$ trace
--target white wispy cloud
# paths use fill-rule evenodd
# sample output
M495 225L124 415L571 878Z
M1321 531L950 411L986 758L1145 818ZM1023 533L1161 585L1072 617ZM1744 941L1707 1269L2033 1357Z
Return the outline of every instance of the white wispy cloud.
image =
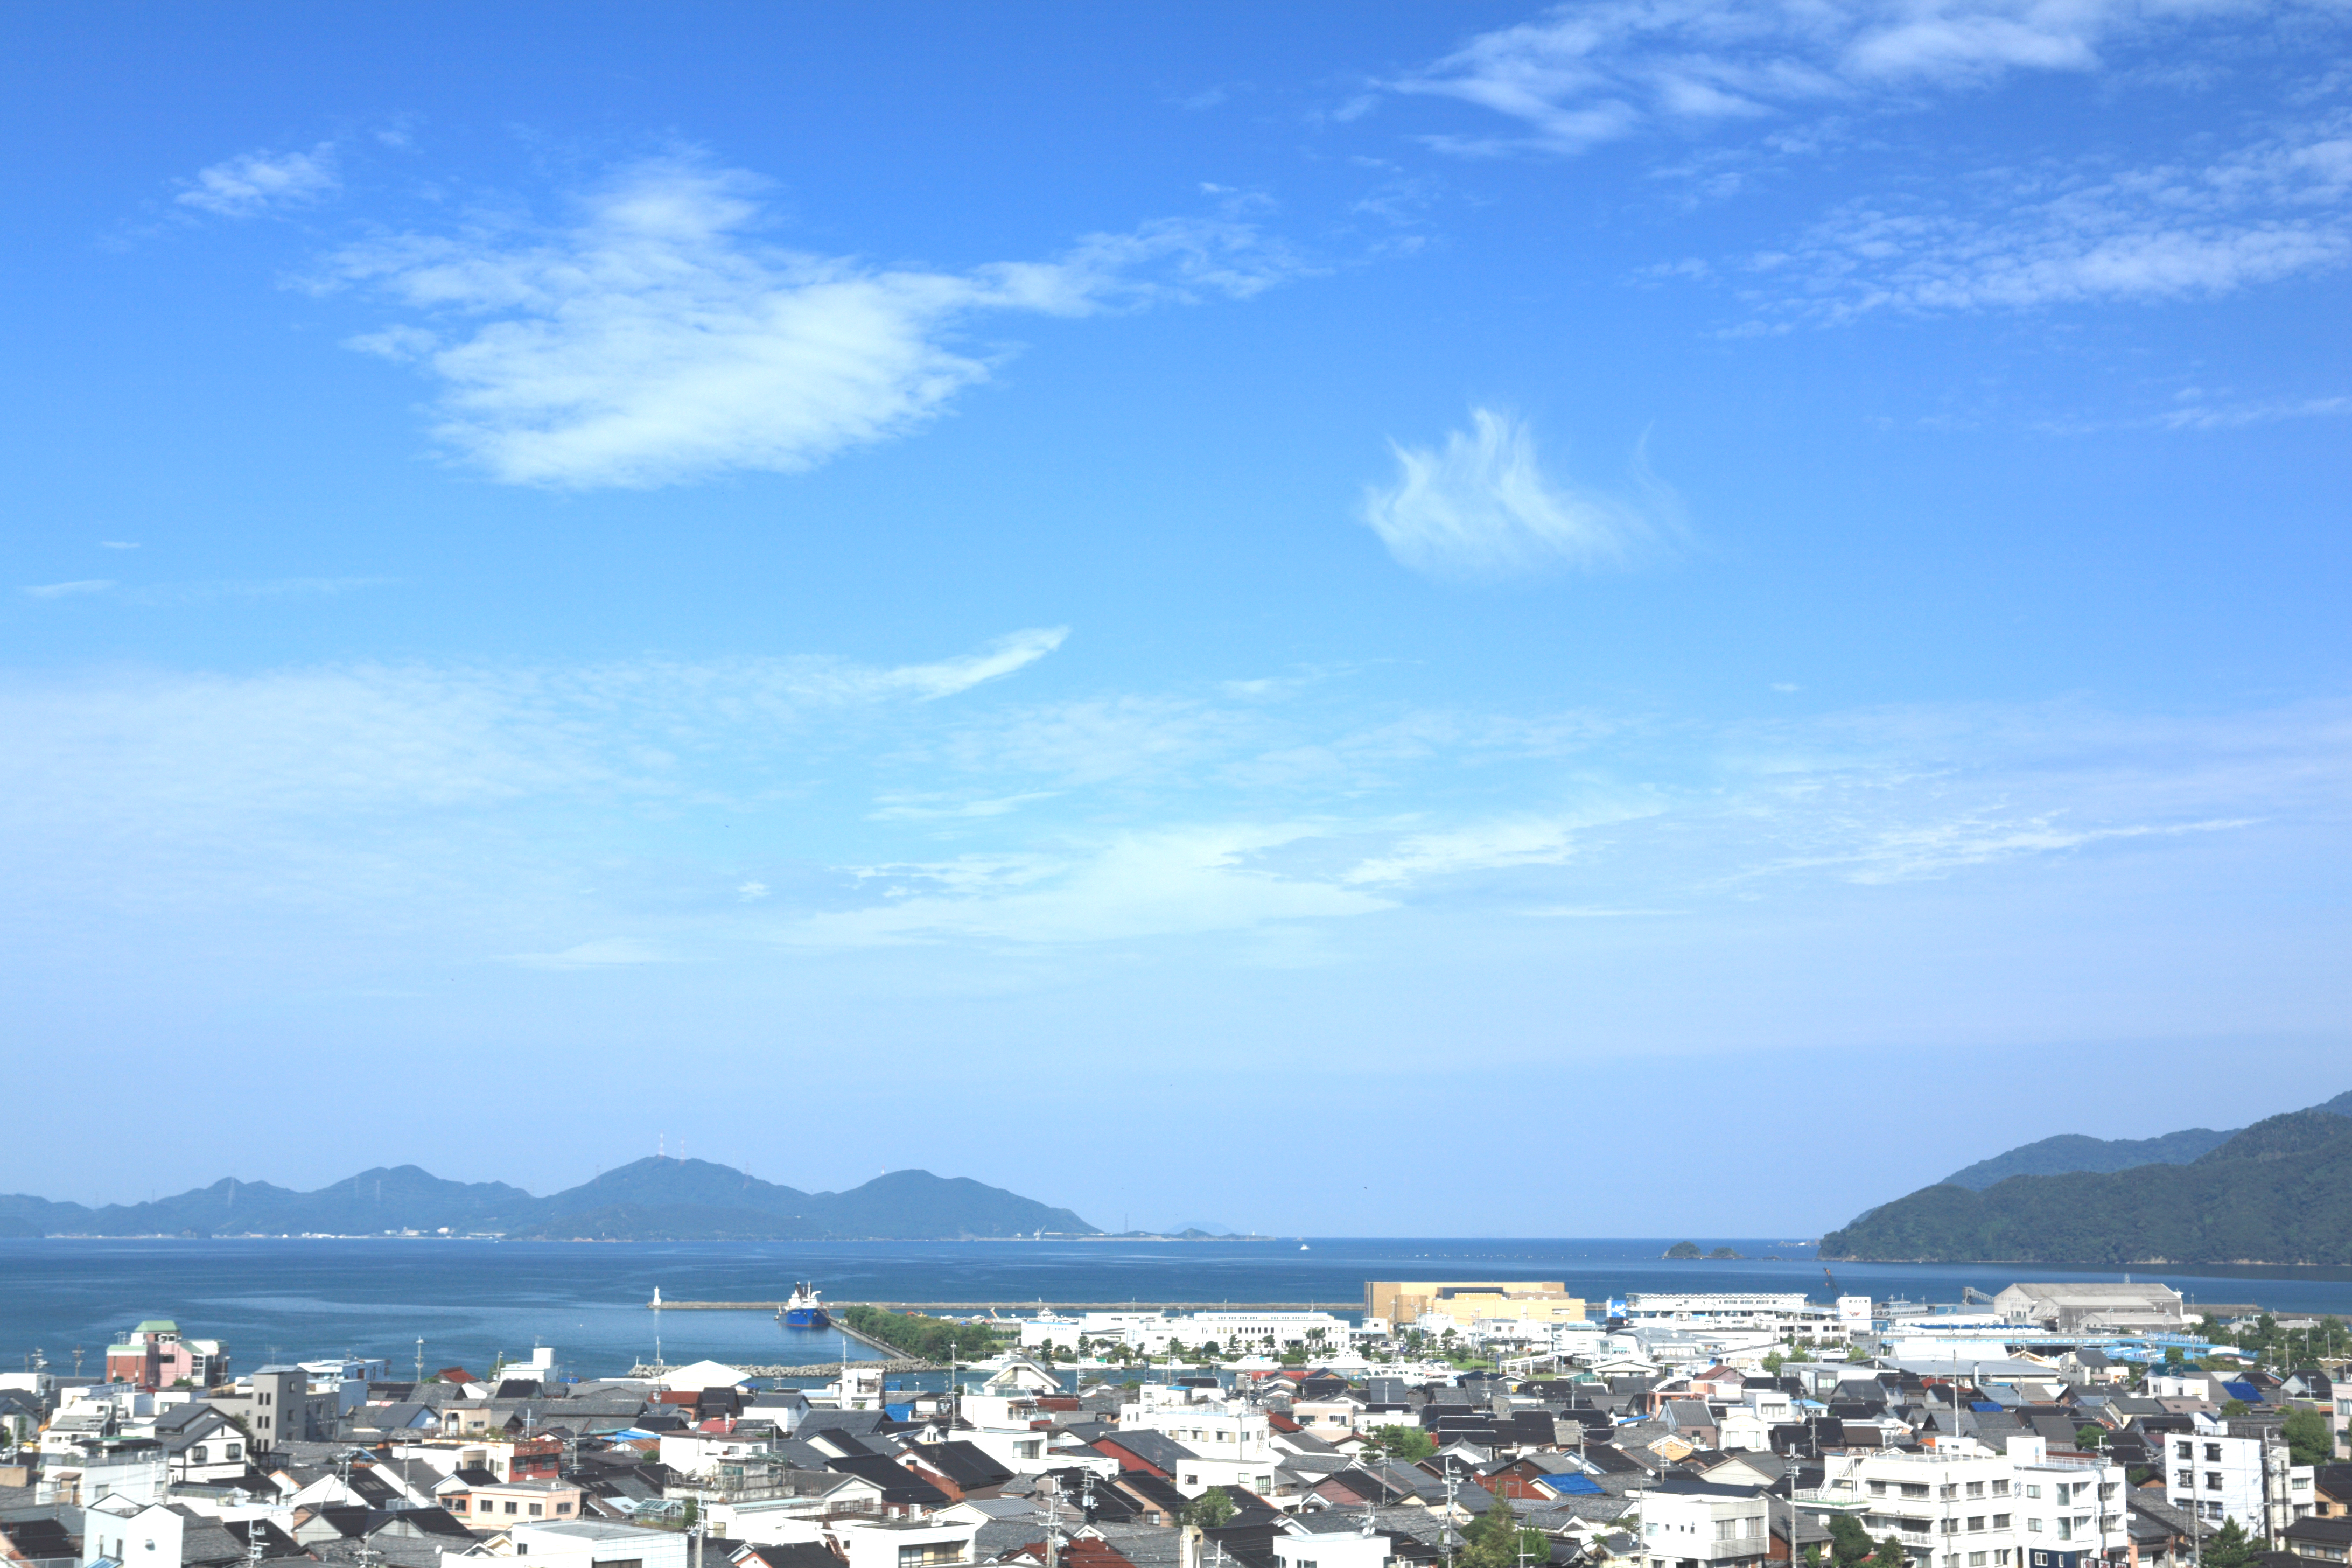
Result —
M2144 302L2221 295L2352 260L2352 115L2339 114L2212 155L2116 172L2099 169L1995 171L1976 178L1946 182L1938 196L1850 203L1788 247L1752 258L1748 268L1766 312L1844 319L1875 310L1946 311L2104 301Z
M259 151L237 155L203 169L176 195L177 203L222 216L248 217L277 208L311 204L340 186L332 142L320 142L308 153Z
M2088 71L2101 65L2101 44L2216 7L2108 0L1602 0L1556 6L1528 22L1479 34L1429 66L1382 85L1390 91L1464 100L1517 123L1513 133L1430 136L1439 149L1470 155L1521 151L1573 154L1654 127L1687 131L1730 122L1770 120L1801 107L1876 100L1906 101L1924 89L1964 89L2019 71Z
M133 550L141 548L140 542L134 542L108 540L100 542L102 548L113 550Z
M2234 428L2305 418L2332 418L2352 416L2352 396L2339 395L2315 398L2229 401L2188 400L2147 422L2174 429L2208 430Z
M68 910L106 923L148 916L233 945L260 931L444 960L586 972L794 951L959 945L983 955L1213 936L1255 948L1310 928L1325 958L1349 951L1344 931L1385 920L1721 912L1732 900L1855 900L1923 880L2072 877L2066 867L2215 854L2336 830L2352 779L2352 714L2341 703L2221 718L2116 718L2074 705L1827 713L1725 726L1623 714L1433 712L1362 695L1368 671L1275 701L1216 690L1040 703L937 701L1002 678L1058 640L1033 632L958 658L869 665L831 658L621 661L590 666L335 666L224 676L115 669L0 679L0 926L45 931Z
M525 967L558 970L572 970L632 966L675 962L674 956L658 944L625 936L585 942L554 952L507 954L502 961Z
M1386 897L1327 882L1282 877L1250 866L1252 854L1302 837L1312 830L1291 825L1191 825L1130 832L1083 848L1013 858L971 857L950 862L874 868L866 874L887 900L854 910L822 912L774 931L776 941L801 946L856 946L957 939L1042 943L1091 943L1249 929L1271 922L1354 917L1392 907Z
M507 802L593 794L615 800L712 800L730 787L680 767L680 760L723 751L739 759L809 750L816 728L896 704L923 705L1011 675L1059 646L1060 631L1018 632L959 658L884 666L816 656L695 661L650 658L571 668L362 664L296 668L236 677L205 674L131 676L99 684L0 684L0 719L17 737L0 770L22 807L66 813L137 811L142 801L177 800L193 825L211 821L228 832L257 816L488 807ZM73 782L100 755L110 758L101 779Z
M1281 249L1235 216L1151 221L1128 232L1089 235L1049 260L992 263L959 271L883 266L762 243L761 182L747 174L677 157L635 164L583 199L577 222L555 232L484 226L454 236L402 235L341 252L330 279L368 284L421 313L354 344L418 366L440 385L435 434L450 448L501 481L563 488L655 487L734 470L799 471L851 447L900 436L938 415L955 395L989 376L989 355L963 345L959 335L990 314L1079 316L1153 303L1252 296L1298 270Z
M391 585L399 580L381 577L290 577L256 580L206 580L148 584L127 586L114 580L88 580L26 587L22 591L36 597L55 598L81 594L110 593L121 602L148 606L194 604L218 600L250 600L329 596L362 589Z
M1471 429L1450 431L1440 447L1391 445L1399 470L1392 484L1366 489L1363 518L1401 563L1434 577L1493 580L1552 567L1622 565L1657 542L1671 526L1672 499L1636 455L1634 493L1615 495L1563 482L1545 474L1528 427L1507 415L1481 407L1472 411Z
M1036 802L1055 798L1061 791L1028 791L993 798L955 801L937 796L889 798L868 814L869 820L889 822L951 821L1002 816Z

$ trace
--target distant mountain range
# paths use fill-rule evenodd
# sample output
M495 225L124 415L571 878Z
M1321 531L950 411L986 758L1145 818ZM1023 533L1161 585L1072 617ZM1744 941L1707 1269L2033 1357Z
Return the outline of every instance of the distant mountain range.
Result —
M2227 1142L2236 1131L2191 1128L2145 1140L2103 1140L2078 1134L2062 1134L2026 1144L1970 1165L1945 1178L1946 1183L1980 1192L2015 1174L2045 1175L2081 1172L2113 1172L2152 1163L2189 1164Z
M846 1192L803 1193L708 1161L647 1157L545 1198L505 1184L446 1182L414 1165L373 1169L310 1194L229 1178L164 1199L93 1208L20 1194L0 1195L0 1236L213 1236L262 1234L494 1233L533 1239L937 1239L1048 1234L1101 1235L1076 1214L966 1178L942 1178L914 1169L888 1173Z
M2276 1116L2229 1133L2195 1128L2141 1142L2057 1137L2018 1148L1867 1213L1821 1240L1823 1259L2034 1262L2096 1265L2214 1263L2352 1264L2352 1091L2317 1106ZM2121 1167L2113 1163L2136 1153L2139 1161Z

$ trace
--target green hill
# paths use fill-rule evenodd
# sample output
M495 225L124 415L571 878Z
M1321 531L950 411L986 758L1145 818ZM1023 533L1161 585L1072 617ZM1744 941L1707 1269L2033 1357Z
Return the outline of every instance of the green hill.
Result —
M2078 1134L2061 1134L2014 1148L1966 1167L1943 1179L1946 1183L1980 1192L2012 1175L2045 1175L2078 1172L2112 1172L2151 1163L2189 1164L2234 1137L2238 1131L2196 1127L2139 1140L2103 1140ZM2315 1108L2352 1118L2352 1090Z
M2188 1164L2229 1140L2235 1131L2191 1128L2145 1140L2102 1140L2078 1134L2062 1134L2024 1145L1968 1166L1946 1178L1945 1183L1979 1192L2013 1175L2116 1171L2150 1163Z
M2336 1108L2352 1109L2352 1094L2317 1107L2258 1121L2187 1164L2152 1163L2119 1171L2014 1175L1979 1191L1941 1183L1875 1208L1822 1238L1819 1255L1829 1260L1987 1261L2113 1265L2166 1263L2352 1264L2352 1120Z
M145 1204L93 1208L20 1194L0 1195L0 1236L80 1235L98 1236L301 1234L368 1235L394 1231L495 1233L530 1238L650 1239L933 1239L1052 1233L1100 1234L1075 1213L964 1178L941 1178L917 1169L893 1172L844 1193L803 1193L710 1162L647 1157L542 1199L505 1183L464 1184L441 1180L413 1165L372 1170L310 1193L230 1179Z

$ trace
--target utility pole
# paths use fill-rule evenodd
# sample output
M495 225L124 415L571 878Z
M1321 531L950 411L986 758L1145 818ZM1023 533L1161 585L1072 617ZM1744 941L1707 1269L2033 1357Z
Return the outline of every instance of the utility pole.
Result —
M1447 1506L1443 1538L1445 1557L1446 1568L1454 1568L1454 1513L1458 1484L1458 1475L1455 1461L1451 1456L1446 1459L1445 1489Z

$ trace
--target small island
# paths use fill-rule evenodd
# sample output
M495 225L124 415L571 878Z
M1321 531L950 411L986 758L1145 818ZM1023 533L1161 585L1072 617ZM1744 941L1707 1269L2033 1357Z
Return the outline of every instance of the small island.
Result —
M1685 1240L1673 1245L1661 1256L1667 1260L1743 1260L1743 1256L1728 1247L1718 1247L1710 1251L1704 1251L1694 1242Z

